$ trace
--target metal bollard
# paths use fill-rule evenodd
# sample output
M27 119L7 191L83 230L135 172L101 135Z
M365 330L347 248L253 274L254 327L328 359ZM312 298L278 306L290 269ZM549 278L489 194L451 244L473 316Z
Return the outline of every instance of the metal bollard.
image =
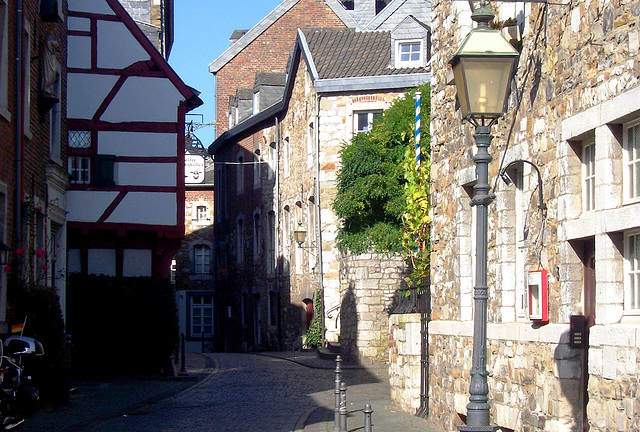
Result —
M180 372L186 372L185 353L185 335L183 332L181 335L181 367Z
M339 432L347 432L347 413L346 392L347 388L346 383L342 382L340 384L340 406L339 411L340 419L339 424L340 422L340 427Z
M372 416L371 416L373 411L370 404L365 404L364 413L364 432L372 432Z
M335 395L334 412L334 427L333 432L340 432L340 412L339 414L340 406L340 396L341 370L341 364L342 360L339 354L336 359L335 378L335 387L334 391Z

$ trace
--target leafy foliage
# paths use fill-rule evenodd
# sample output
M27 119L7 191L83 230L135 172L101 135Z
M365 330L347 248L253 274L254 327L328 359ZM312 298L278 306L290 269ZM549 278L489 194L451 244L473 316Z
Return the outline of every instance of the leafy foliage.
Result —
M371 131L355 135L343 148L341 154L341 168L337 177L337 194L332 208L343 223L338 229L337 242L340 250L357 254L370 251L388 253L405 252L412 265L413 271L411 278L428 273L429 259L429 222L430 138L429 134L430 88L427 83L419 88L422 94L421 104L422 130L421 136L422 162L419 173L416 168L414 148L415 104L414 98L415 90L396 100L374 123Z
M316 300L314 303L314 312L312 320L310 325L306 333L306 345L310 347L321 347L323 343L322 313L322 303L321 299L322 297L320 289L318 289L315 296Z

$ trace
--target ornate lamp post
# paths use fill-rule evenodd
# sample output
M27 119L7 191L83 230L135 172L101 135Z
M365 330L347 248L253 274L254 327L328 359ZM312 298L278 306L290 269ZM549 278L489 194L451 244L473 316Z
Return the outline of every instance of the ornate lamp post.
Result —
M519 55L499 31L490 29L488 25L494 18L494 14L485 7L485 1L469 0L473 11L472 18L478 24L465 39L451 61L458 98L463 118L475 126L475 139L477 151L473 158L477 169L477 179L471 204L476 207L477 217L476 240L476 280L474 288L474 318L473 353L470 386L470 396L467 408L467 425L457 428L461 431L495 431L496 427L490 425L490 406L488 400L489 389L487 379L487 303L488 297L487 274L487 209L493 198L488 180L488 168L492 158L488 150L492 139L491 128L504 113L508 98L511 78Z

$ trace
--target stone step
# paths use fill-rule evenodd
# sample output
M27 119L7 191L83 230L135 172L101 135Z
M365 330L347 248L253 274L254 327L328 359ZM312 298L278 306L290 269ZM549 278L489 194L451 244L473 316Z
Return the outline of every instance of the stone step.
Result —
M317 354L320 359L331 360L335 361L336 357L340 354L338 353L332 352L327 348L320 348L317 350Z
M327 344L327 348L332 352L338 354L341 352L341 347L340 342L334 342L328 341Z

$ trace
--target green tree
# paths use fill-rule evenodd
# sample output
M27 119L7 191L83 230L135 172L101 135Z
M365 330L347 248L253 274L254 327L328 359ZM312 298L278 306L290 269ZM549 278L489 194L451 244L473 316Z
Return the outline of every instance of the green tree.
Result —
M371 131L355 135L341 150L341 168L337 177L337 194L332 208L342 222L338 229L337 241L339 250L356 254L370 251L386 253L404 252L411 262L413 270L412 278L428 273L429 224L430 138L429 134L430 86L426 84L397 99L374 123ZM415 108L414 97L417 89L422 93L421 106L422 130L421 137L422 161L419 173L416 168L414 146Z

